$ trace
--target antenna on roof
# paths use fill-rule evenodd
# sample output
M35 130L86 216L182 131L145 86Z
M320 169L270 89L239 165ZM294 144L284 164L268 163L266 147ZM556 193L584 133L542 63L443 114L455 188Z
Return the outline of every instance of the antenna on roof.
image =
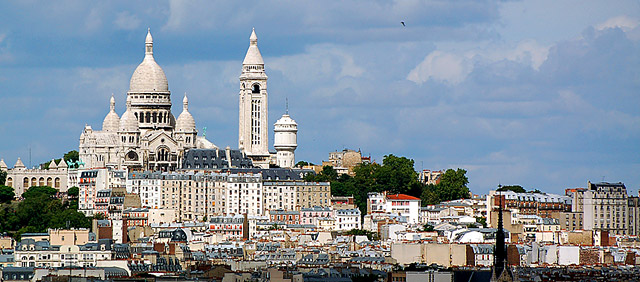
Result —
M286 106L285 104L286 110L286 114L288 115L289 114L288 109L288 97L285 97L285 102Z

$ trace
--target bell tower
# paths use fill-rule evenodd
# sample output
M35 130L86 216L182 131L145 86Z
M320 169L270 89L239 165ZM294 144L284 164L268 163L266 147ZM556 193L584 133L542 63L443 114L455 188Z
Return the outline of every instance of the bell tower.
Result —
M268 169L270 155L268 149L268 107L267 84L267 76L264 69L264 62L257 45L257 37L254 29L250 37L250 45L243 62L242 72L239 78L240 82L239 103L239 148L245 152L252 160L254 164Z

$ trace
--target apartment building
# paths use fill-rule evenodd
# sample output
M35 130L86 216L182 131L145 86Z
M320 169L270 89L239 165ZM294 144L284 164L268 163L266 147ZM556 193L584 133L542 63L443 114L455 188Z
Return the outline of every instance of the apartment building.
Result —
M584 204L583 208L584 216L584 230L608 231L612 235L626 235L629 233L628 200L626 188L624 184L620 182L616 183L600 182L602 183L594 183L588 182L587 190L584 191Z

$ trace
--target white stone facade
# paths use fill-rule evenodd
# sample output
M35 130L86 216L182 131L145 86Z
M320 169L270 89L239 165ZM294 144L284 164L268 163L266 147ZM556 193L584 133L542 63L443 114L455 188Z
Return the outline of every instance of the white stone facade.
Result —
M238 145L240 149L245 151L247 155L252 159L254 164L266 168L269 166L270 154L268 150L268 112L267 77L264 67L264 62L257 45L257 37L254 29L250 37L250 44L243 63L242 72L239 78L240 82L239 103L239 134Z
M361 213L359 209L340 209L338 210L334 210L335 230L339 230L346 231L353 229L361 229L362 226L361 221Z
M90 126L85 126L80 138L79 155L86 168L108 167L166 171L174 170L178 168L185 150L191 148L213 149L218 147L202 137L198 137L195 122L188 110L188 100L185 94L183 101L183 111L176 121L171 111L171 94L168 88L167 79L161 67L156 63L153 52L153 40L149 31L145 41L145 55L143 61L135 70L130 81L130 87L127 93L126 110L120 118L115 112L115 101L113 96L110 101L110 110L103 122L102 130L95 130Z
M4 162L4 160L0 160L0 170L7 171L7 176L5 185L14 188L15 197L20 197L29 187L36 186L47 186L58 189L62 192L66 192L70 186L68 186L68 174L73 174L76 170L69 170L67 164L61 159L57 165L52 159L48 169L27 169L19 157L17 161L12 169L9 169Z
M229 175L225 190L226 194L225 214L230 215L247 214L250 216L258 216L263 215L263 208L262 201L263 197L261 175Z
M115 111L115 98L110 99L110 109L103 122L101 130L95 130L89 125L85 126L79 140L79 154L85 168L110 167L149 171L172 171L180 168L185 151L191 148L206 149L219 148L202 136L197 136L196 122L188 109L188 101L186 93L183 100L183 111L176 120L171 111L171 93L168 87L168 81L162 69L155 60L153 50L153 39L149 31L145 41L145 56L132 75L126 101L126 110L120 118ZM244 60L240 77L239 108L239 128L238 145L257 166L268 168L270 163L280 164L284 167L292 167L295 160L293 152L297 146L296 142L297 126L293 120L289 118L292 123L280 126L276 138L281 141L275 149L279 152L274 154L269 152L269 139L267 77L264 67L264 62L257 45L257 37L254 30L250 38L250 44Z

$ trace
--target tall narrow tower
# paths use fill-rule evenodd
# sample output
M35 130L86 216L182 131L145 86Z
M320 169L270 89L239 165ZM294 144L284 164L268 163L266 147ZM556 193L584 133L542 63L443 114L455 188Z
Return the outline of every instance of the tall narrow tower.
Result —
M503 219L502 215L503 207L503 196L498 192L499 201L498 216L498 221L497 223L498 227L496 231L496 241L494 251L494 263L493 267L492 274L490 281L503 282L507 282L514 281L514 276L507 264L507 254L505 242L505 234L503 228Z
M270 156L268 149L268 127L267 76L264 69L264 62L257 45L257 37L254 29L250 37L250 45L243 62L242 73L239 78L240 82L239 103L239 148L245 152L253 161L254 164L268 169Z

